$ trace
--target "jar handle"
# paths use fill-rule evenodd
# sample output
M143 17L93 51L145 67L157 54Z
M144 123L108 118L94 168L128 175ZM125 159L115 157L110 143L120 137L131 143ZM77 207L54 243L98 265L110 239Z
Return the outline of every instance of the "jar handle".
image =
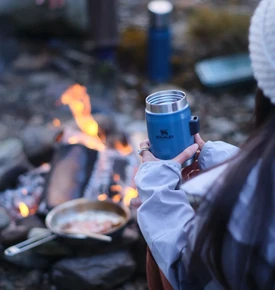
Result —
M190 134L193 135L194 135L200 131L200 120L198 116L191 116L191 118L189 122Z

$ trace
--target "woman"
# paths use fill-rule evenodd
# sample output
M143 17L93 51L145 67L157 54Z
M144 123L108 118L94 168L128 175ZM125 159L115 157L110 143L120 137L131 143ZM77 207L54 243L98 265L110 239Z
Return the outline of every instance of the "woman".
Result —
M255 103L256 129L241 149L222 142L204 142L198 134L195 139L196 143L188 148L171 161L158 160L147 150L142 152L142 163L136 176L136 183L142 204L138 212L138 223L156 262L175 290L180 289L275 289L275 0L262 0L252 18L249 36L249 45L253 71L259 87ZM201 151L197 161L202 173L196 177L182 184L181 169L180 164L192 156L199 147ZM198 195L204 200L195 212L188 202L188 195ZM143 141L140 146L144 147L149 146L148 141ZM176 189L180 183L180 189Z

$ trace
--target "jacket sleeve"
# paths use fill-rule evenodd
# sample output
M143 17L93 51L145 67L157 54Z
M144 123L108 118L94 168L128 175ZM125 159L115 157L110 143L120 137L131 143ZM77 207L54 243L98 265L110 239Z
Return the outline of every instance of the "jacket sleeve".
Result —
M158 265L172 285L175 290L188 285L185 268L181 261L186 261L189 259L184 256L189 254L190 239L192 232L192 224L191 222L194 217L194 211L190 205L184 191L178 189L181 181L181 167L179 163L171 161L167 162L158 161L156 162L146 162L141 165L135 179L137 187L142 203L138 211L138 222L143 235Z
M187 194L205 196L212 183L220 180L219 176L224 171L226 164L204 173L193 179L183 184L181 182L181 167L179 163L172 161L155 161L153 162L146 162L141 165L136 175L135 180L139 195L143 202L138 211L138 223L145 239L158 265L172 285L175 290L180 289L188 289L188 281L186 271L200 221L196 215L188 200ZM215 165L228 159L238 151L237 147L221 142L207 142L204 147L200 155L201 168L205 169Z
M209 142L206 142L201 152L198 160L200 169L205 170L221 163L229 159L235 155L239 150L239 148L235 146L221 141L217 141L213 142L211 141L207 141Z

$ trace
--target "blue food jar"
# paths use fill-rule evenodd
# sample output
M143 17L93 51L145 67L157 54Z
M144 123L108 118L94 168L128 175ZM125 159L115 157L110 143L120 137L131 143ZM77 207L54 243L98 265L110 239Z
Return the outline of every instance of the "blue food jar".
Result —
M151 81L158 82L164 82L169 80L171 76L171 60L170 62L171 54L171 39L170 18L173 8L172 4L168 1L164 0L156 0L149 2L148 7L150 19L149 23L147 48L148 56L148 75Z
M194 135L199 132L199 118L196 116L192 116L189 104L188 104L186 95L184 92L177 90L163 90L149 95L146 99L146 107L145 111L146 115L146 123L149 141L150 141L150 149L153 155L159 159L168 160L175 157L188 147L194 143ZM181 165L184 167L190 165L193 161L193 157Z

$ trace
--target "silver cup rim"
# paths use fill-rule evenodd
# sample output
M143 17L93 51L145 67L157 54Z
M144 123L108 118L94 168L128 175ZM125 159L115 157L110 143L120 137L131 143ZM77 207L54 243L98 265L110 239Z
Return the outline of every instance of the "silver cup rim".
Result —
M183 91L179 90L163 90L161 91L155 92L146 97L146 111L153 113L169 113L178 111L184 108L188 105L187 100L186 94Z

